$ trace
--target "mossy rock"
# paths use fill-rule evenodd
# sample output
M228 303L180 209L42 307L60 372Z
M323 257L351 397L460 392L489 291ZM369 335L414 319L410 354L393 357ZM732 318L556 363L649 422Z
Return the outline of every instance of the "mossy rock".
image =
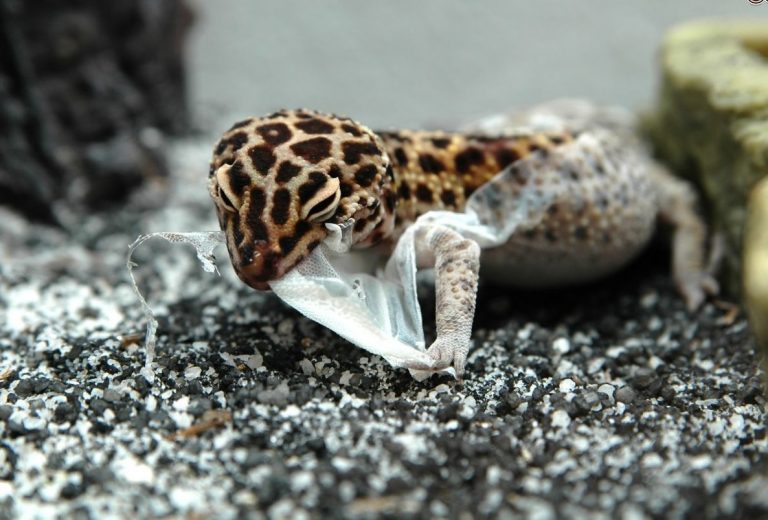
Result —
M743 283L744 297L752 329L768 353L768 176L757 184L751 193L748 207L743 255Z
M741 260L748 195L753 186L768 173L768 22L741 22L701 21L682 25L670 31L664 42L661 57L663 74L659 98L654 111L645 118L645 128L658 154L675 172L693 179L703 191L706 208L711 214L715 227L725 233L728 245L724 273L724 286L731 293L741 293Z

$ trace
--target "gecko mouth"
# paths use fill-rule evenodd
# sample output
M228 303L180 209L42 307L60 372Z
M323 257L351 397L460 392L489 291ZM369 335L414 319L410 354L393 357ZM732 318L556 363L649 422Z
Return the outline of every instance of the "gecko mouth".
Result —
M248 285L254 289L265 292L270 291L271 291L271 287L270 287L268 282L259 282L244 280Z
M302 262L306 255L292 256L286 258L285 251L278 246L267 242L259 242L254 245L253 252L248 259L242 258L240 269L235 270L241 280L258 291L272 291L269 282L280 279L289 271Z
M283 260L278 249L267 242L262 241L258 241L251 247L241 249L241 268L236 270L239 278L254 289L262 291L270 291L269 282L280 278L286 271L285 265L281 265Z

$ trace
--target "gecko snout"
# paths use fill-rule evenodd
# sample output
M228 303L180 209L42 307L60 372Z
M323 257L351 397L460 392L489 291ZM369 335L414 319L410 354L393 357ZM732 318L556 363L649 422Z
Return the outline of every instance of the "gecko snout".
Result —
M266 240L256 240L251 243L245 242L238 247L228 241L228 245L233 262L239 262L239 267L236 271L240 279L253 288L259 290L270 290L269 282L280 278L304 260L322 241L328 233L324 226L317 224L308 224L304 221L300 221L296 226L293 235L277 235L271 236Z

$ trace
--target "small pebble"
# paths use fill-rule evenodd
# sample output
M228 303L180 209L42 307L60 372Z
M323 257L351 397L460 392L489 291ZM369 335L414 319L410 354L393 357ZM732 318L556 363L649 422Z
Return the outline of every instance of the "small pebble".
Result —
M201 374L202 370L200 367L196 366L190 366L185 369L184 373L184 377L187 379L197 379Z
M567 428L571 423L571 419L568 413L564 410L557 410L552 413L552 426L560 428Z
M631 387L627 386L623 386L615 391L615 400L619 402L627 404L631 403L635 400L636 396L635 391Z
M109 388L104 391L103 395L103 399L108 402L112 403L119 402L121 398L120 393L113 389Z
M598 392L604 394L610 398L608 399L614 400L615 387L613 385L607 384L603 384L598 387Z
M569 340L565 337L561 337L554 340L552 345L554 351L560 354L564 354L569 352L571 345Z
M559 390L562 392L567 393L573 391L576 386L576 384L573 380L569 379L564 379L560 381L559 386Z

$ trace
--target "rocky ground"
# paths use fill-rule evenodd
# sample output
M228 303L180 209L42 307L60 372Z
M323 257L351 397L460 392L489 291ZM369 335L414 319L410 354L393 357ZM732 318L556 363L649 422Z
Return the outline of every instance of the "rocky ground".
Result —
M69 235L3 214L0 274L0 517L38 518L255 517L284 518L339 517L429 517L642 518L647 517L768 518L768 419L757 357L742 314L723 302L709 303L696 315L687 314L667 275L666 250L657 246L612 280L577 291L531 294L481 287L473 346L463 386L442 375L419 383L297 314L272 295L256 293L235 280L222 249L219 253L222 278L201 271L190 248L149 241L139 252L137 276L160 320L154 385L139 374L144 362L141 335L145 322L124 268L126 248L141 231L216 229L213 212L205 191L207 144L195 142L177 145L174 185L164 192L148 187L128 210L71 223ZM427 335L433 334L432 297L423 287Z

